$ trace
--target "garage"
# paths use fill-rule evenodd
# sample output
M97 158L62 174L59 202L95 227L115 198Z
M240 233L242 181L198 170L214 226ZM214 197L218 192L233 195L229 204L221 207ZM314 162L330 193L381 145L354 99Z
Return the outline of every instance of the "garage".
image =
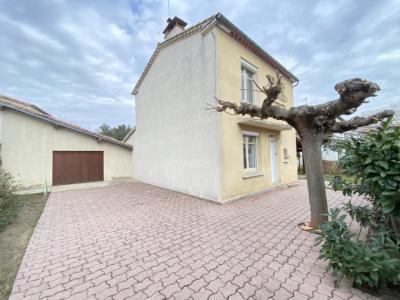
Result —
M4 171L10 174L20 190L41 190L50 188L54 185L59 185L99 181L107 182L132 177L132 145L89 130L57 118L46 112L35 105L8 97L0 96L0 126L1 164Z
M59 185L89 182L100 181L104 181L104 158L103 151L53 151L53 185Z

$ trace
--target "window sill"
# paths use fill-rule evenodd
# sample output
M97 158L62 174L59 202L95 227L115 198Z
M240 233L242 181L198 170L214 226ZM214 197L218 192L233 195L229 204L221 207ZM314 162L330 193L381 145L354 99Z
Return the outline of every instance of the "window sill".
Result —
M261 171L255 171L251 172L248 172L243 175L242 178L245 179L254 177L263 176L265 175L265 173Z

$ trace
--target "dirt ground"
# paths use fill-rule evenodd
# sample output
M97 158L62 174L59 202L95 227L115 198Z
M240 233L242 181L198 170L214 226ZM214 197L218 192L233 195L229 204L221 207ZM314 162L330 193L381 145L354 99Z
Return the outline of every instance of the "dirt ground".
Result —
M20 195L16 198L18 210L18 214L11 224L6 227L0 234L0 300L7 299L11 291L14 279L17 273L27 245L46 202L47 196L40 194L35 194L33 195Z

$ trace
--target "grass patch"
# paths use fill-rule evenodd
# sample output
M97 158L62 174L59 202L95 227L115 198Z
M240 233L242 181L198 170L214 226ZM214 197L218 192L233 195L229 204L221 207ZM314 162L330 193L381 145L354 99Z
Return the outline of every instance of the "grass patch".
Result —
M48 197L41 194L35 194L33 195L20 195L16 196L14 204L9 207L8 211L1 216L4 225L0 231L0 300L7 299L12 289L12 285L30 238L41 214Z

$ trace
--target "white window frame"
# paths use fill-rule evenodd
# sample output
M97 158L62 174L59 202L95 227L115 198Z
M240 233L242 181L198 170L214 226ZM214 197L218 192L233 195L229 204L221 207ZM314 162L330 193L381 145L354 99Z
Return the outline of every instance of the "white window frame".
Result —
M253 82L252 83L250 89L251 87L252 93L252 97L251 101L249 101L247 91L249 89L248 84L248 72L252 73L252 79L251 77L252 82L253 80L257 82L258 70L255 66L242 58L241 59L241 70L240 77L241 83L240 87L241 91L241 101L250 103L255 104L257 104L258 100L258 94L255 90L255 86Z
M259 134L255 132L243 131L242 134L243 141L242 142L242 152L243 150L243 146L245 146L245 148L243 160L243 166L245 171L248 172L254 172L258 170L259 164ZM254 150L255 148L255 166L253 167L249 167L249 159L248 144L249 146L248 139L246 142L246 137L255 137Z

